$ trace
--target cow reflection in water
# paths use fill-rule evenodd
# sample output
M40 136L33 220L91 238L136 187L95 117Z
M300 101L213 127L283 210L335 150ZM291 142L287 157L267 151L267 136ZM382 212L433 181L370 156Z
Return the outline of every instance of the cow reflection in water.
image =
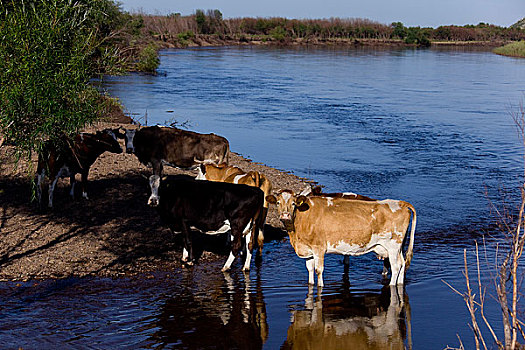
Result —
M261 349L268 337L268 325L266 319L266 307L263 297L259 271L258 271L254 289L248 273L244 273L244 282L239 274L225 274L219 278L203 285L202 277L194 276L191 272L190 280L183 283L186 287L192 289L184 292L176 291L172 299L168 300L162 311L156 324L159 329L153 336L155 343L162 344L161 348L168 347L195 349L209 348L222 349ZM195 284L199 284L198 290L194 290ZM206 292L201 292L203 286Z
M287 339L281 349L403 349L412 349L410 330L410 308L408 302L408 297L404 297L402 287L386 286L378 293L351 294L348 290L340 294L321 296L320 290L315 300L313 294L313 287L309 288L308 296L305 301L305 310L297 310L293 312L291 325L288 330Z

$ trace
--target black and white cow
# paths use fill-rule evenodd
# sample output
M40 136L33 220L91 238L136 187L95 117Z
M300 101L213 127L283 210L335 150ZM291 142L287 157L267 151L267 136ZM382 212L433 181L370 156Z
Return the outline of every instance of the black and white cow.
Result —
M184 246L182 261L193 264L192 240L191 229L195 228L208 234L220 233L230 230L232 240L230 254L221 271L229 270L232 263L241 250L243 236L246 243L246 259L242 270L249 270L252 253L255 241L255 237L261 223L264 194L260 189L245 185L197 180L185 175L177 175L164 178L158 183L160 200L157 209L162 219L173 232L182 232L183 236Z
M90 167L100 155L106 151L114 153L122 153L122 149L116 137L117 130L110 129L106 129L95 133L83 133L77 134L71 141L66 141L62 148L48 141L45 144L43 150L39 155L36 177L37 183L37 193L40 206L42 206L42 191L45 177L49 177L48 207L53 208L53 194L58 178L70 176L71 189L70 196L74 197L75 177L77 173L81 173L81 178L82 196L88 200L87 189L87 180Z
M228 162L229 152L229 144L226 138L213 134L202 134L171 127L165 127L154 126L150 127L146 127L136 130L125 130L125 134L120 136L125 139L127 153L134 153L142 164L147 166L151 166L153 170L153 175L149 178L151 189L151 195L147 203L152 206L157 206L159 202L158 189L156 185L162 174L163 164L185 169L189 169L196 168L199 164L208 163L212 163L219 164Z

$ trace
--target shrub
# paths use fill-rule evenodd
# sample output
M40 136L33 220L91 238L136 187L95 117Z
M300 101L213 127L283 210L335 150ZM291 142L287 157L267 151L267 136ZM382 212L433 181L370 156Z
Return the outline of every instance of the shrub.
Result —
M0 129L9 141L15 145L18 157L25 156L29 157L32 152L40 150L45 140L50 139L56 142L76 132L97 118L99 94L89 83L100 65L100 53L97 49L103 41L99 35L102 31L107 32L115 19L104 12L114 7L114 2L103 0L84 0L80 2L53 0L36 0L30 2L0 1L0 102Z
M157 53L156 44L149 44L140 52L139 59L134 68L138 71L150 73L155 73L160 63Z
M273 28L269 33L271 37L275 40L280 41L284 41L287 35L287 34L286 30L282 27L280 26L276 26L278 27Z

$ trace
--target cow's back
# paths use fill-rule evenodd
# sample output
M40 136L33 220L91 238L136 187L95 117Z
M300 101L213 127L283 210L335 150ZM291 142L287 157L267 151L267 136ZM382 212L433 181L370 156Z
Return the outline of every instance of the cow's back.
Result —
M134 140L135 154L142 163L147 165L152 159L158 161L162 160L177 167L186 168L192 167L199 163L208 160L217 164L225 162L229 153L229 145L227 140L220 136L212 134L201 134L194 132L175 128L154 126L140 129L135 133Z
M222 214L225 218L235 216L240 207L248 210L252 216L263 204L263 194L259 189L247 186L201 180L196 180L188 176L182 175L169 176L161 182L159 190L159 195L161 199L160 209L166 213L181 215L189 219L198 219L202 217ZM185 212L180 211L184 207ZM189 210L198 209L190 212Z

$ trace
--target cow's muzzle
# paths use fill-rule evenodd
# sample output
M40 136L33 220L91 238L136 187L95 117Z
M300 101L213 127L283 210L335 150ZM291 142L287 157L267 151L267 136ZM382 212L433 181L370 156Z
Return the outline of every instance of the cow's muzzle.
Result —
M159 204L159 198L156 196L150 196L147 204L152 207L157 207Z

